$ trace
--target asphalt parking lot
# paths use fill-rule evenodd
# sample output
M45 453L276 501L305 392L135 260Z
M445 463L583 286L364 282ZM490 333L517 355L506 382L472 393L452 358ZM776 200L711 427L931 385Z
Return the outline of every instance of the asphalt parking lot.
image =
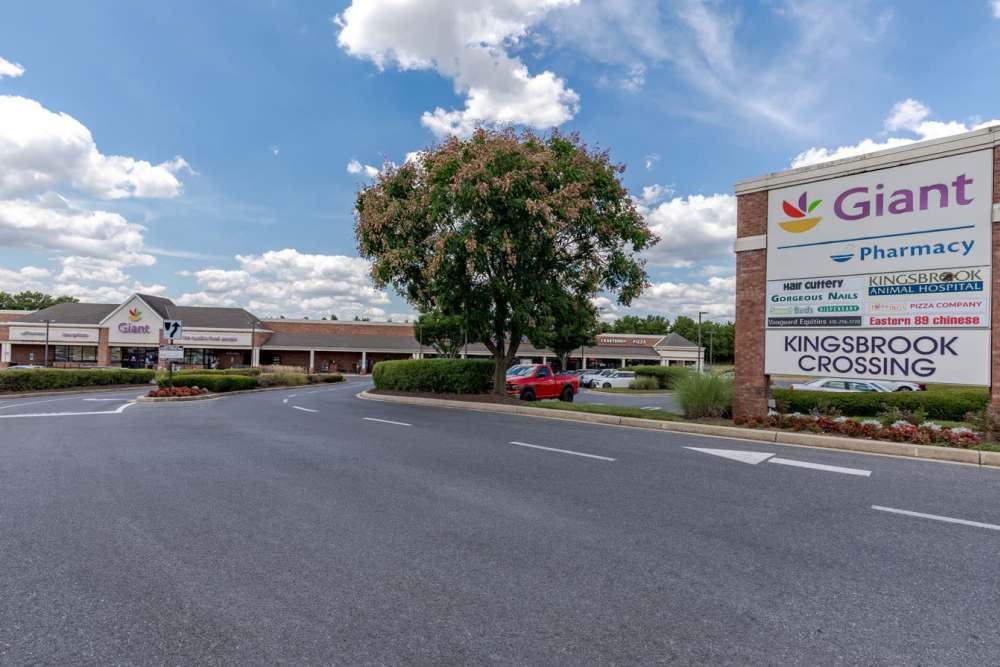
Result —
M991 664L1000 653L994 620L998 610L999 472L990 469L526 417L364 401L355 397L365 381L315 386L186 403L130 405L117 393L0 401L0 550L5 564L0 605L0 663L7 664L755 664Z

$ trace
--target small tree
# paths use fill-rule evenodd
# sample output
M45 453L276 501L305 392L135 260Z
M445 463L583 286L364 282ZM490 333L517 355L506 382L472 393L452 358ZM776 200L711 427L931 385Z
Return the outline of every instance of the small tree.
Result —
M541 312L540 323L530 337L531 343L537 347L551 349L558 358L561 370L566 370L568 355L582 346L593 345L594 338L599 328L599 323L596 309L588 299L577 301L564 299L544 304Z
M619 302L627 306L648 283L643 261L634 256L657 242L618 178L624 167L610 163L607 153L590 150L577 137L479 129L467 140L452 138L421 153L421 158L397 167L389 164L376 182L360 191L356 204L356 229L360 255L372 260L372 278L380 288L390 283L418 310L465 314L471 341L482 341L495 357L495 393L504 393L504 375L524 338L535 336L546 320L542 306L562 300L579 303L601 291L617 295Z
M459 315L445 315L437 311L421 314L415 325L417 335L421 343L433 347L439 354L451 358L457 357L466 341L463 317Z
M0 309L15 310L40 310L55 305L63 303L74 303L78 302L77 298L66 296L54 297L48 294L32 291L24 291L14 294L0 292Z

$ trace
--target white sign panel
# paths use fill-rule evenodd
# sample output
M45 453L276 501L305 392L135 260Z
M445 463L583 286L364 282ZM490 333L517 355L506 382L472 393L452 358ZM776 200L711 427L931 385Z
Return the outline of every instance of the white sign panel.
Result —
M766 372L770 374L827 376L866 379L906 380L919 382L988 385L990 381L990 332L986 330L932 330L918 331L898 330L878 331L867 329L786 330L770 329L765 335Z
M109 342L113 344L129 344L134 345L142 343L151 344L159 344L163 319L138 298L134 298L116 312L113 317L108 320L107 324L109 331Z
M766 322L768 328L810 327L929 328L981 328L990 326L991 281L989 267L963 268L774 281L769 282L767 289Z
M189 347L209 348L218 347L250 347L250 341L251 337L250 333L205 331L200 332L188 329L180 338L180 342Z
M97 329L74 329L54 327L50 327L48 337L50 343L63 345L68 344L95 344L99 342L99 333ZM14 326L10 328L9 336L12 341L23 342L37 342L44 343L46 336L45 326Z
M184 356L184 351L182 346L176 345L161 345L159 348L159 360L183 360Z
M991 265L992 151L987 150L769 191L768 199L767 280L775 280L947 268Z

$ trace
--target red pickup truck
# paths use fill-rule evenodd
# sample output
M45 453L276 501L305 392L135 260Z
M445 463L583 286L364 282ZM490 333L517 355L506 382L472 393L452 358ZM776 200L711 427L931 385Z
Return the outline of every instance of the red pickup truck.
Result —
M532 364L515 366L507 370L506 379L506 394L528 401L557 398L566 402L572 402L579 389L579 380L576 376L568 374L556 374L549 364Z

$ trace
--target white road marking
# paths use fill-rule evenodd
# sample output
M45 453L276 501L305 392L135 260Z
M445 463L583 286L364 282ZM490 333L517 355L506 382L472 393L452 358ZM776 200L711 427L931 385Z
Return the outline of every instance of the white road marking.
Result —
M87 399L82 399L83 401L96 402L120 402L133 400L130 398L85 398Z
M568 450L548 447L526 443L515 441L510 441L509 444L524 447L548 451L572 455L600 460L611 462L617 461L615 460L617 459L608 457Z
M283 403L286 404L288 403L288 398L284 398L286 399L283 399Z
M768 462L770 463L789 466L812 469L830 472L867 477L871 475L871 471L844 467L834 466L782 458L778 457L773 457Z
M685 447L687 449L749 464L756 465L774 456L775 454L750 451L713 449L707 448Z
M292 406L293 409L296 409L302 411L311 413L315 413L319 411L311 409L310 409L298 406Z
M297 394L291 394L287 397L289 398L293 398L296 397Z
M73 412L42 413L20 414L14 414L0 415L0 419L46 417L78 416L87 415L99 415L120 414L134 403L129 402L112 411L95 411Z
M73 396L71 397L63 397L44 400L36 401L32 401L25 403L20 403L16 401L4 406L0 407L0 410L12 407L19 406L21 407L29 405L35 405L53 402L76 399L79 396Z
M644 407L641 409L646 410L651 410L649 411L656 410L661 410L661 408L656 406L652 406L648 407Z
M389 424L404 426L412 426L412 424L401 422L381 419L373 418L366 418L368 417L362 419L364 420Z
M949 517L893 508L881 506L872 505L871 509L879 511L913 517L940 521L943 522L1000 531L1000 525L979 522Z

